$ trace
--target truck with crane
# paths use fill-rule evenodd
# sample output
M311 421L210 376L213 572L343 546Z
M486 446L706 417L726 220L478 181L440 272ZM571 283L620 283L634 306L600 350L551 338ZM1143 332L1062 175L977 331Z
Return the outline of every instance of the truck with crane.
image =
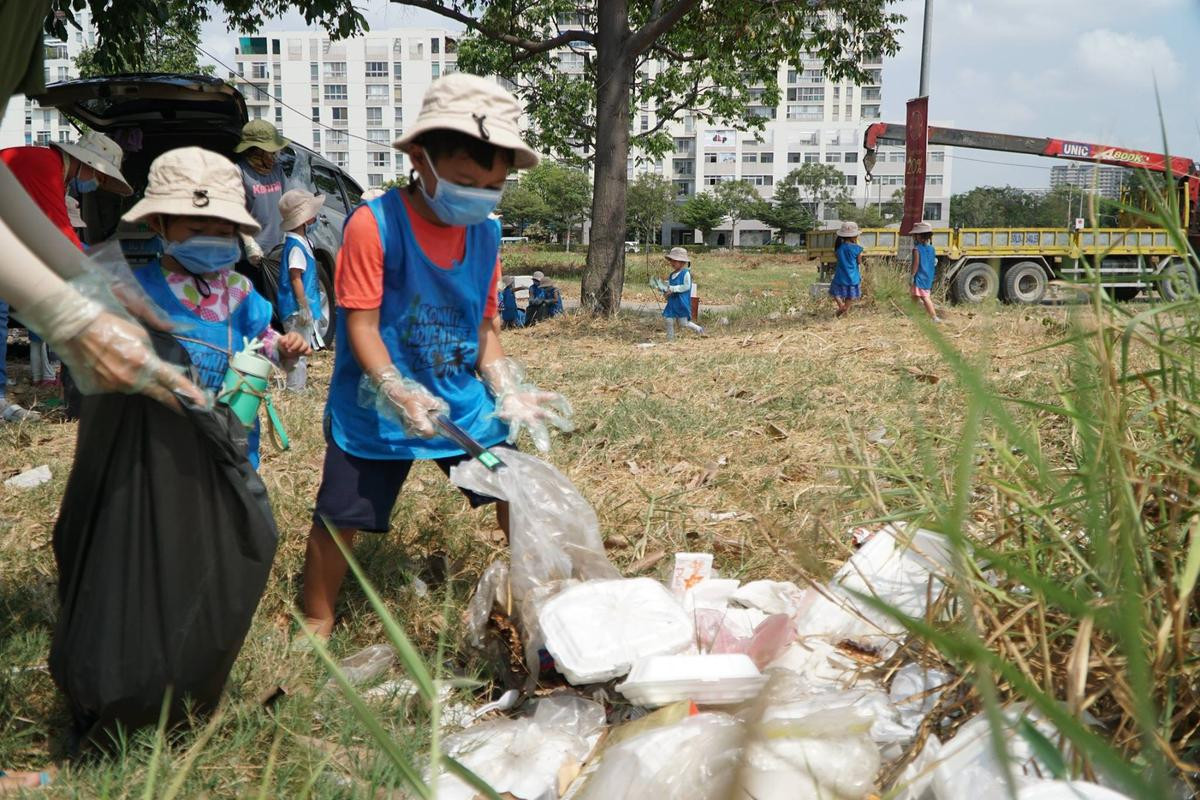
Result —
M932 240L939 257L939 278L947 285L952 301L969 304L995 298L1011 303L1039 303L1045 298L1051 281L1082 282L1097 270L1101 286L1115 299L1127 300L1154 286L1169 301L1196 290L1197 276L1187 251L1200 243L1200 164L1189 158L1097 144L929 126L928 144L1042 156L1139 169L1155 175L1176 200L1179 215L1177 231L1151 226L1137 210L1151 211L1152 199L1145 188L1134 189L1123 201L1135 213L1122 213L1118 227L1065 226L1061 228L1014 227L935 229ZM869 126L864 134L864 164L869 181L879 146L904 144L905 126L878 122ZM905 256L898 251L906 239L896 228L867 228L858 237L866 256ZM823 275L833 272L835 232L824 230L807 233L808 251L821 262Z

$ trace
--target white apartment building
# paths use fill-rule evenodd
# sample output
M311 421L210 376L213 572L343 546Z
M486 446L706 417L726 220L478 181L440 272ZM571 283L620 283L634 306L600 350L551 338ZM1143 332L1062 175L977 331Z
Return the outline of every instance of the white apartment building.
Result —
M373 31L359 38L332 42L322 31L269 31L239 39L235 56L236 73L228 76L244 94L251 119L263 118L274 122L285 136L316 151L346 170L364 187L376 187L408 172L401 153L390 146L408 121L416 118L425 91L435 78L457 70L457 47L454 32L433 27Z
M887 203L904 184L905 154L904 147L880 147L872 183L867 183L861 161L863 136L867 125L880 120L882 89L882 63L866 62L870 82L861 86L826 80L820 61L804 60L802 69L782 64L777 75L782 91L779 106L752 106L750 112L767 119L763 132L739 132L728 126L707 125L688 115L670 124L675 150L660 162L639 167L631 161L630 172L650 170L673 179L680 202L698 191L712 190L721 181L745 180L755 186L765 200L773 196L774 188L789 172L805 163L827 163L843 173L848 194L858 206ZM948 225L951 161L945 147L930 147L924 218L940 228ZM770 241L770 229L758 220L740 220L734 232L727 221L710 234L709 245L758 245ZM677 222L664 227L662 244L690 243L695 233ZM837 226L837 208L831 202L815 209L815 215L828 227ZM647 130L655 121L651 110L643 110L633 129Z
M77 132L67 119L54 108L44 109L22 95L14 95L8 102L0 128L0 148L37 144L45 145L54 142L69 142L75 139ZM78 30L68 24L68 40L64 42L52 36L45 37L44 79L47 84L78 78L74 60L82 50L95 45L95 28L88 11L85 9L76 13L76 18L83 30Z
M1086 192L1095 192L1098 196L1113 199L1119 199L1129 171L1123 167L1089 164L1061 164L1050 167L1050 187L1069 186L1081 189Z

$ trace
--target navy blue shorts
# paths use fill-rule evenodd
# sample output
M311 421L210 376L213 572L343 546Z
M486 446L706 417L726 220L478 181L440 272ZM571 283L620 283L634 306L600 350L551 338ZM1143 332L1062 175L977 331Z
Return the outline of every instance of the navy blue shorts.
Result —
M322 479L318 492L314 514L314 523L324 525L326 521L337 529L353 529L374 533L386 533L389 529L390 517L397 498L414 462L410 460L380 460L357 457L342 450L328 434ZM473 508L497 502L496 498L459 488ZM433 460L448 477L452 466L471 459L468 454ZM504 442L492 449L512 448Z

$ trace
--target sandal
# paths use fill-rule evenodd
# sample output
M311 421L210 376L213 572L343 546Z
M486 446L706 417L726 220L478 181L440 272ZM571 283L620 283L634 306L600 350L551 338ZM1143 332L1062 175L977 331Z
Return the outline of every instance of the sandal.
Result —
M7 423L12 422L27 422L40 420L41 414L37 412L26 409L15 403L8 403L0 408L0 421Z

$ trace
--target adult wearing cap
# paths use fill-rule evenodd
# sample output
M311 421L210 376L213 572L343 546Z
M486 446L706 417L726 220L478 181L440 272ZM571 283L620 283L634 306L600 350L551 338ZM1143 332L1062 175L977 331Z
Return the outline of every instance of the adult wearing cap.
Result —
M395 144L412 162L411 183L359 206L347 221L334 278L339 305L335 358L326 413L327 448L308 542L304 575L304 607L312 632L324 637L332 632L336 600L348 563L329 529L346 545L361 531L384 533L389 529L393 506L415 460L433 460L445 472L468 458L461 445L439 433L443 415L486 448L514 442L526 428L539 448L550 448L549 424L569 429L570 406L560 394L540 391L527 379L521 366L506 356L493 324L498 305L500 226L492 216L511 168L532 168L539 158L520 136L521 109L515 98L492 80L456 72L434 82L426 92L419 117ZM466 491L473 506L495 502L494 498ZM498 506L498 523L507 530L507 510Z
M84 249L67 208L67 191L76 197L99 189L125 196L132 194L132 189L121 173L123 151L112 139L98 132L90 132L80 137L78 143L55 143L48 147L26 146L0 150L0 158L44 215L60 233L79 249ZM0 422L25 421L39 418L37 414L6 400L6 336L0 336ZM8 306L0 301L0 331L7 329Z
M289 140L281 136L275 126L268 121L259 119L248 122L242 129L242 138L234 152L241 155L238 165L241 172L245 194L245 207L260 226L259 232L252 237L243 237L251 264L259 265L263 256L282 243L284 236L278 204L283 194L286 177L278 159L278 152L290 144Z
M693 285L690 270L690 256L684 247L675 247L664 256L672 271L665 285L664 292L666 303L663 314L668 340L675 339L675 325L677 321L690 330L703 335L705 329L691 321L691 300Z

